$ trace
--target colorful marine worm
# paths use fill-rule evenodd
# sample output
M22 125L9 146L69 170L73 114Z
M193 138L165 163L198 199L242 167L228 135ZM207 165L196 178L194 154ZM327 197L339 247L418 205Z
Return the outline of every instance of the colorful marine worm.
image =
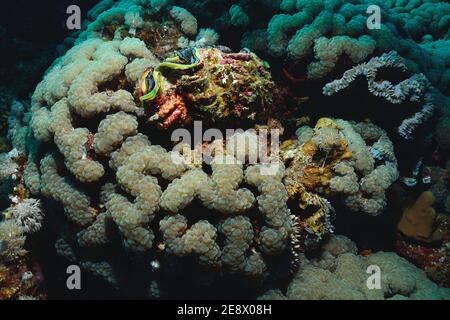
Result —
M162 80L161 68L167 68L179 70L188 70L196 67L200 64L200 60L199 53L197 48L190 48L177 52L175 57L168 58L154 68L153 73L151 68L147 69L141 77L139 85L141 94L140 98L139 98L142 104L146 101L154 100L158 92L159 92Z

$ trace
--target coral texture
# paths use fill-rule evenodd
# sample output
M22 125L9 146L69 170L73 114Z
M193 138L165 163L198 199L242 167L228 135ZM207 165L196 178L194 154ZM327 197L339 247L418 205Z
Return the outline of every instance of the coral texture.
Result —
M385 191L398 177L397 162L393 149L392 143L382 129L370 123L350 123L344 120L323 118L319 120L311 136L308 140L301 143L284 180L291 195L300 194L300 199L305 191L324 196L332 194L338 195L342 198L344 205L354 212L363 212L373 215L378 215L383 211L386 205ZM298 131L301 137L302 132Z
M439 230L435 230L436 213L433 206L435 199L431 191L426 191L420 195L416 202L412 206L405 209L402 218L398 224L398 228L404 235L423 242L430 242L442 239L442 235Z
M167 289L212 288L215 281L225 287L245 283L251 293L295 277L288 288L269 290L262 298L301 299L450 299L449 292L436 286L419 270L394 253L364 251L358 256L356 245L345 237L331 235L348 219L376 221L386 218L396 220L387 195L409 157L422 156L412 141L426 141L419 129L432 122L435 109L442 115L436 130L437 151L423 161L442 164L450 148L445 98L431 84L445 92L449 83L446 47L448 43L448 5L437 0L397 1L373 1L383 9L382 29L371 29L366 26L369 0L241 0L237 1L103 0L90 11L82 30L73 33L65 42L74 46L52 64L31 96L31 106L15 100L8 116L8 139L15 151L0 155L0 179L13 184L9 198L11 203L0 223L0 259L4 265L26 260L25 235L40 231L44 220L43 209L56 236L55 251L62 257L107 283L121 294L152 298L164 296ZM437 240L448 241L436 231L437 213L450 210L448 179L443 170L428 168L411 192L430 183L430 191L423 194L414 205L406 206L398 227L405 237L403 251L420 256L422 248L410 248L410 238L438 246ZM393 111L386 116L386 126L365 114L365 101ZM366 285L368 266L381 267L381 289L371 290ZM347 115L341 115L338 103L359 84L358 101L346 100ZM434 250L433 265L422 263L434 271L445 249ZM395 237L397 222L390 222ZM232 48L218 45L219 39ZM374 225L377 234L385 231Z
M12 216L17 225L19 225L23 229L25 233L33 233L38 231L41 229L44 216L41 206L40 200L29 198L27 198L17 204L9 209Z
M148 104L144 99L146 108L157 112L150 111L150 121L155 122L164 130L180 124L186 124L194 115L207 121L224 122L252 120L267 117L272 106L272 93L274 86L270 74L263 61L253 53L249 52L230 53L214 48L200 49L188 49L177 53L176 57L171 57L152 70L152 80L157 91L155 97L152 91L144 97L151 95L151 100ZM199 60L193 63L189 59Z
M431 118L434 112L434 107L429 89L430 84L427 78L422 74L415 74L404 80L396 84L389 82L391 81L380 79L378 75L379 70L394 69L398 69L405 73L407 69L405 62L394 50L379 57L373 58L367 62L356 66L345 72L342 78L326 84L323 88L323 95L331 96L347 88L360 77L365 77L367 81L367 86L370 93L375 96L383 98L392 104L401 104L407 102L418 102L422 104L411 117L404 119L397 129L398 133L404 138L410 140L414 138L413 133L419 126Z
M423 271L419 269L394 253L384 252L379 252L366 256L356 255L356 248L348 238L341 236L333 236L328 244L324 246L321 256L310 260L304 259L300 270L288 287L285 296L280 292L271 291L263 295L259 299L271 299L275 298L299 300L316 300L325 299L336 300L340 299L349 300L402 300L409 299L413 300L422 299L449 299L450 289L439 287L426 277ZM378 266L381 273L380 288L370 289L367 284L370 274L366 272L371 265Z
M0 259L3 263L8 262L10 263L25 256L26 250L24 249L25 237L23 234L23 229L13 220L9 220L0 222Z

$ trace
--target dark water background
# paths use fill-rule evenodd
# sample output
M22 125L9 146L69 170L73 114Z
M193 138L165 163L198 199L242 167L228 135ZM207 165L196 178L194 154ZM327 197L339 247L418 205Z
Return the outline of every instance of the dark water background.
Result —
M69 5L78 5L82 12L82 19L84 19L89 9L99 2L98 0L47 0L43 1L16 0L12 1L2 1L0 13L0 85L8 88L17 96L25 98L39 81L43 73L58 55L57 47L72 31L68 30L66 26L67 15L66 10Z

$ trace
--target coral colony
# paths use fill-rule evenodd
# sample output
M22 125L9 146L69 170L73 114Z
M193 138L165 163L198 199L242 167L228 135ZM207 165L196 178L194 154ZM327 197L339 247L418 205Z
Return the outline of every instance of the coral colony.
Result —
M102 0L90 10L81 30L71 33L64 43L70 48L52 63L27 100L0 96L2 110L0 170L3 215L0 220L0 299L45 299L48 280L45 258L65 272L68 265L80 267L88 287L102 285L104 296L150 298L353 299L450 299L450 4L437 0L398 1L390 0L239 0L231 1L195 0ZM368 6L379 8L382 19L377 29L368 27ZM380 278L377 288L368 285L369 270L378 270ZM34 254L43 237L48 255Z

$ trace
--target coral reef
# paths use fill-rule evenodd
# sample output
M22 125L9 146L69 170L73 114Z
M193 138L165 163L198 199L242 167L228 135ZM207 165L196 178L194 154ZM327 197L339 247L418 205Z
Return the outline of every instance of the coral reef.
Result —
M345 72L341 79L332 81L323 87L323 94L329 96L337 93L345 89L359 77L365 77L367 81L367 86L370 93L375 96L385 99L392 104L399 104L407 102L423 102L423 104L415 114L411 117L403 120L398 129L399 135L406 139L413 139L413 132L421 124L430 119L434 112L434 108L430 94L426 95L429 89L429 82L423 74L415 74L397 84L394 84L387 80L380 79L377 73L382 69L398 69L406 72L406 65L403 60L394 50L379 57L374 58Z
M450 289L440 288L425 276L422 271L394 253L384 252L373 253L367 256L357 255L356 245L344 236L333 236L323 248L321 255L312 259L303 258L300 270L289 285L284 295L280 290L272 290L262 295L258 299L276 299L313 300L328 299L335 300L339 299L352 300L402 300L409 299L413 300L422 299L449 299ZM381 273L380 288L370 289L367 284L368 276L367 270L370 265L375 265L379 267Z
M37 272L33 272L33 268L29 268L25 265L20 264L7 267L4 265L0 265L0 300L38 300L45 299L45 295L41 291L42 280Z
M8 179L9 178L13 176L14 174L18 169L18 165L16 161L14 161L14 158L16 158L18 154L17 150L11 150L10 152L6 153L1 153L0 156L0 180Z
M432 245L424 243L413 242L406 238L399 236L395 244L396 250L401 256L410 261L423 270L431 280L442 286L449 288L450 287L449 276L450 264L449 251L450 229L450 220L449 216L445 214L437 215L436 222L436 228L439 229L442 235L442 241Z
M370 123L351 123L338 119L321 118L312 132L307 128L303 128L297 131L300 145L286 174L285 183L291 196L298 194L301 198L305 191L328 197L335 195L342 197L344 205L353 212L364 212L374 216L380 214L386 206L385 190L398 178L397 161L393 151L393 144L382 129ZM309 132L309 137L305 139L305 132Z
M25 243L25 237L23 234L23 229L13 220L8 220L0 223L0 234L1 250L0 255L2 263L10 263L18 259L23 258L26 254L26 250L23 248Z
M235 122L247 120L264 119L269 113L272 101L271 93L274 89L274 84L264 62L251 52L230 53L215 49L203 49L191 48L180 52L174 57L170 57L159 65L148 75L144 74L143 90L141 100L145 103L150 100L149 110L150 121L155 122L163 129L167 129L176 125L187 123L192 116L197 114L206 120L218 122L226 120Z
M442 235L439 230L435 230L436 213L433 206L435 199L431 191L426 191L420 195L416 202L410 207L405 208L403 215L398 225L399 231L404 235L423 242L430 242L440 240L442 239Z
M275 14L269 21L265 32L258 31L258 35L264 37L268 44L267 48L269 53L274 56L286 56L291 59L308 59L307 76L311 79L323 78L335 69L340 60L348 59L353 63L359 63L375 54L392 50L397 50L408 60L408 64L416 71L420 70L426 73L433 83L443 90L448 90L448 76L444 66L449 66L445 59L445 54L442 49L448 42L448 16L450 7L447 3L429 0L417 1L407 4L394 1L368 1L362 0L349 2L340 0L324 1L285 0L280 3L280 8L283 13ZM379 28L367 28L368 15L367 10L370 5L378 5L381 11L382 21ZM254 39L252 43L259 43ZM427 26L434 25L431 29Z
M235 160L232 155L214 156L211 177L201 169L184 164L182 154L170 152L160 145L151 145L147 135L142 134L142 123L149 127L148 119L163 129L182 124L187 115L199 119L201 114L213 120L229 117L249 119L253 123L255 115L264 116L271 103L271 90L273 83L263 61L250 52L233 53L214 48L185 49L168 56L161 64L154 53L159 51L139 37L148 21L144 18L144 25L136 30L136 38L101 39L94 35L79 43L54 64L33 94L30 127L37 141L54 145L52 152L42 155L32 152L25 168L25 182L32 192L60 203L75 233L62 236L57 243L57 251L118 287L118 280L112 275L114 267L108 256L99 261L88 260L83 252L111 244L114 239L107 226L113 224L120 236L123 248L131 255L158 253L162 256L198 256L201 265L231 273L243 273L255 278L263 278L268 267L266 263L272 256L281 255L288 246L291 230L291 221L286 203L287 195L282 183L283 169L274 176L262 177L257 166L249 166L244 170L243 163L228 164ZM194 34L193 20L185 11L175 7L170 12L187 36ZM202 201L206 218L198 221L187 219L181 212L197 197ZM253 221L245 215L253 209L256 198L261 216ZM218 211L225 215L222 222L207 218L210 211ZM244 181L260 191L257 197L247 188L237 189ZM159 220L159 228L153 228L156 214L165 216ZM99 27L89 26L80 39ZM90 125L82 128L83 121L95 123L96 130ZM225 241L215 242L218 233L225 237ZM154 103L159 106L159 112L154 114ZM241 235L241 228L248 234L244 239ZM100 194L99 200L93 194L93 189ZM196 243L198 238L204 239L205 243ZM152 84L158 88L152 95ZM143 104L137 103L140 96ZM181 19L188 19L184 25Z
M27 198L20 202L14 206L9 208L9 212L6 214L10 214L18 226L19 226L23 229L25 233L32 233L36 232L40 230L42 226L43 217L43 213L41 207L40 200L31 198Z
M428 190L424 192L416 199L408 199L403 206L404 210L404 214L398 225L401 234L398 235L395 244L396 251L401 255L425 271L428 277L440 285L449 287L449 256L448 252L449 248L449 210L448 169L438 166L423 166L421 174L422 180L427 179L424 184Z
M0 300L13 299L19 299L23 297L29 297L35 299L41 299L45 297L43 288L44 284L44 280L39 268L38 262L33 262L25 247L27 236L40 230L42 226L44 214L41 207L40 200L29 197L29 193L24 184L24 167L26 160L24 155L15 149L7 154L11 162L11 166L14 170L8 173L7 177L13 181L13 185L9 195L9 207L3 210L0 220ZM29 265L34 265L36 272Z
M0 122L0 130L5 137L5 152L0 154L0 182L7 181L9 203L4 206L0 229L0 276L1 296L10 299L40 297L40 272L27 273L33 263L27 250L42 231L49 232L61 263L74 263L124 296L151 298L171 297L170 289L196 291L209 295L217 283L224 287L245 283L253 297L262 288L279 287L264 294L260 299L450 299L450 292L431 282L422 271L394 253L379 251L369 242L370 235L362 234L358 246L346 237L332 235L345 225L363 234L368 225L387 242L379 246L395 249L441 285L448 286L448 213L450 206L448 159L448 99L444 96L449 84L447 49L450 5L436 0L399 1L287 0L182 1L172 0L103 0L90 10L81 31L72 33L64 44L72 47L52 64L31 96L31 104L8 97L8 113ZM379 5L384 19L379 29L367 27L367 5ZM381 288L372 290L366 285L368 266L381 268ZM399 207L390 201L401 172L404 188ZM434 114L440 116L435 137L421 129L434 124ZM420 158L409 180L403 173Z
M160 202L161 206L171 212L177 213L193 201L194 197L198 197L205 207L219 212L225 215L224 220L216 228L205 221L200 221L187 229L186 218L178 214L172 217L168 217L160 222L161 230L167 240L169 251L176 255L182 256L187 254L191 251L200 255L199 259L205 263L214 266L222 264L226 269L233 273L242 272L254 277L262 277L267 268L263 258L267 255L271 256L279 254L286 248L291 231L290 211L286 206L287 194L281 181L284 170L281 165L276 175L264 175L264 168L259 165L248 166L244 175L243 166L230 155L217 155L212 162L212 174L210 178L202 171L198 169L193 169L187 172L179 179L174 180L163 193ZM250 190L244 188L235 190L245 177L247 183L258 188L260 195L256 197L261 218L252 222L247 216L238 215L248 211L253 205L255 197ZM200 223L204 223L203 228L209 229L208 243L209 249L186 249L193 245L188 245L187 241L192 239L193 234L199 233ZM225 236L224 248L220 249L214 242L217 231Z

